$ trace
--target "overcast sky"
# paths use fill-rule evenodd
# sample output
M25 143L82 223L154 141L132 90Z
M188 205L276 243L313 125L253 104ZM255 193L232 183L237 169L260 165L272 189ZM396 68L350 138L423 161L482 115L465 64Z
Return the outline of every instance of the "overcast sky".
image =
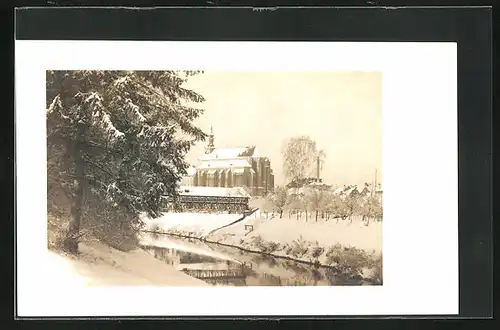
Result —
M378 72L327 72L315 73L287 72L248 72L232 73L206 72L202 75L192 77L185 87L193 90L204 96L207 100L201 105L206 111L196 122L207 133L213 124L216 147L237 147L251 145L256 145L261 155L269 157L275 176L275 184L285 184L281 151L282 144L285 139L299 135L307 135L317 142L318 147L327 154L321 174L324 182L336 185L353 184L361 184L374 181L376 169L379 183L382 177L382 75ZM206 143L200 143L189 152L186 160L195 166L198 155L204 152Z

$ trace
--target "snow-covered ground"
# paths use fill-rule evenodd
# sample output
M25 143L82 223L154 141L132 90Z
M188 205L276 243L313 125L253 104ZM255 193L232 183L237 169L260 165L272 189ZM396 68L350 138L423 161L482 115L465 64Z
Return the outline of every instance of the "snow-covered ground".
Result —
M382 222L372 222L367 226L358 219L354 219L352 223L348 220L339 220L331 219L327 221L320 219L316 222L313 216L306 221L304 216L298 220L293 215L289 218L285 211L281 220L278 215L267 217L258 210L256 212L233 225L222 228L241 218L241 214L216 214L194 213L165 213L162 217L155 219L144 219L147 224L147 228L151 230L158 228L166 232L172 232L202 238L206 238L212 241L219 241L226 244L240 245L242 239L246 241L259 234L264 241L270 241L282 244L291 243L301 237L305 240L318 243L322 246L331 246L337 244L359 248L370 252L374 250L379 253L382 249ZM253 231L249 232L245 225L253 225Z
M301 237L304 240L315 242L322 246L331 246L337 244L356 247L370 252L374 250L379 253L382 249L382 222L374 222L366 226L360 220L355 220L351 223L347 220L340 220L338 224L336 220L330 220L326 222L321 219L316 223L314 218L310 219L306 222L304 217L298 220L293 216L288 219L287 214L283 214L282 220L277 216L267 219L263 216L255 219L250 219L244 223L238 223L229 227L220 230L206 238L213 240L223 239L222 243L239 245L240 239L248 240L255 236L260 235L263 240L282 244L291 243ZM245 229L245 224L253 225L253 231L248 233L249 229Z
M59 290L82 288L90 286L119 286L123 285L160 286L209 286L205 282L189 276L177 270L164 262L155 258L144 251L139 249L129 252L123 252L98 243L80 243L81 254L77 257L64 255L48 250L45 267L37 273L37 277L43 278L43 283Z
M62 288L60 287L66 288L85 287L91 280L89 277L84 275L76 269L82 266L78 261L69 258L57 253L50 251L48 251L45 262L45 266L37 271L37 276L43 278L43 283L49 287Z
M155 219L150 219L146 217L142 217L142 219L146 224L146 230L152 230L159 229L163 231L173 232L178 231L197 237L202 237L215 230L242 218L243 214L232 214L188 213L173 213L163 213L163 215Z

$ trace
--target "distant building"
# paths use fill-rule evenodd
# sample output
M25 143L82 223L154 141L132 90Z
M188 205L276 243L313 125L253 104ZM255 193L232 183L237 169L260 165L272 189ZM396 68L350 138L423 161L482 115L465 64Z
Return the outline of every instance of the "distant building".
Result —
M344 191L344 195L346 196L355 197L360 195L360 191L358 189L357 185L350 185L352 186L347 186L345 190Z
M293 188L301 188L309 185L315 183L322 183L322 179L320 178L303 178L301 179L297 179L292 181L286 185L286 188L290 189Z
M364 188L360 191L360 195L367 196L369 195L372 196L374 195L379 196L382 194L381 186L379 183L376 188L374 185L374 184L365 183Z
M344 188L340 187L337 187L339 188L335 188L333 191L333 194L336 195L342 195L344 191Z
M367 183L365 183L363 189L360 191L360 195L366 196L372 194L373 187L371 187L371 185Z
M300 180L298 185L296 182L289 183L286 187L289 195L294 196L303 196L315 191L333 192L333 186L330 184L322 183L321 179L312 178L304 179Z
M183 177L181 182L181 186L194 186L194 177L196 173L196 167L192 166L190 166L187 170L187 175Z
M184 182L192 182L192 186L203 187L222 187L226 188L239 187L244 188L250 195L257 196L262 196L273 190L274 184L274 176L269 159L258 154L255 146L234 148L215 148L213 130L211 129L209 140L205 153L198 158L199 163Z

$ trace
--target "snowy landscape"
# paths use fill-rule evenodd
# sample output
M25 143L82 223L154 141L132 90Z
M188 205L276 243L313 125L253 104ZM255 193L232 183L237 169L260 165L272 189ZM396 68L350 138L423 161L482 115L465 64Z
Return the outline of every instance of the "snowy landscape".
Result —
M383 202L381 152L380 73L211 73L189 71L47 71L48 258L51 281L73 285L248 286L357 285L383 285L382 242ZM290 97L296 88L318 99L306 109ZM314 104L319 111L316 117L309 114Z

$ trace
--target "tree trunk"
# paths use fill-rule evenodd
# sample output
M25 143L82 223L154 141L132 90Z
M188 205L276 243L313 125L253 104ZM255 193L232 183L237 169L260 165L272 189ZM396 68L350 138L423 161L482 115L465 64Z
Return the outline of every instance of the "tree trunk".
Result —
M69 144L70 149L68 150L71 154L75 163L75 170L74 191L71 203L71 215L67 232L63 243L63 247L67 252L75 254L78 253L78 245L82 212L82 208L84 193L84 167L80 145L78 141ZM80 138L82 133L80 128L77 138Z
M280 210L280 219L282 219L283 215L283 210Z
M318 221L318 212L316 209L315 220L317 223Z

